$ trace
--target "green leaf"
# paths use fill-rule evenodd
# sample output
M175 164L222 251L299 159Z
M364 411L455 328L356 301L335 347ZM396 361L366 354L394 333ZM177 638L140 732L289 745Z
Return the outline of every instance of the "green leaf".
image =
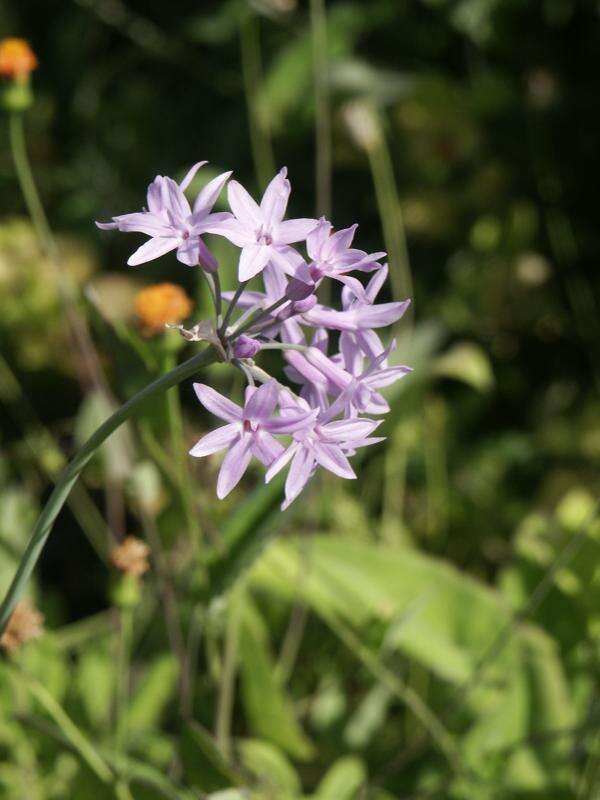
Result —
M363 761L353 756L348 756L339 759L334 763L320 783L313 800L355 800L358 792L364 784L367 776Z
M301 787L300 780L293 766L279 748L267 742L253 739L244 739L238 744L241 760L246 769L256 777L268 792L279 800L289 800L301 794Z
M252 623L250 615L246 614L243 619L240 638L242 696L249 726L255 735L276 745L293 757L304 761L313 755L313 748L296 719L291 699L276 679L273 661L267 643L257 630L258 626Z
M192 721L185 726L182 736L180 751L185 780L189 784L200 789L205 792L212 792L239 784L239 778L227 763L210 734L201 726L197 723Z
M132 734L158 725L162 714L173 695L175 688L178 671L178 666L174 657L170 654L164 654L158 656L148 669L130 703L127 715L127 730Z
M256 586L292 601L298 591L313 609L327 620L333 613L356 627L363 627L377 619L388 623L402 615L402 624L389 629L388 644L414 658L442 678L460 684L468 678L480 655L493 638L503 620L509 617L500 595L459 572L440 560L429 557L409 549L392 549L340 537L316 536L300 548L290 541L273 543L251 572L251 581ZM306 573L301 585L294 579L302 569ZM304 570L304 556L310 561L310 570Z

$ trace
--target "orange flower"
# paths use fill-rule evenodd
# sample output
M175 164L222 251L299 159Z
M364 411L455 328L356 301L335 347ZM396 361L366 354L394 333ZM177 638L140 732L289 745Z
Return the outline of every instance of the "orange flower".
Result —
M168 324L177 324L190 315L194 304L184 291L179 286L169 283L163 283L154 285L140 291L135 300L135 310L145 334L150 335L160 332Z
M113 565L119 570L127 574L139 577L149 569L148 556L150 552L149 547L141 540L136 537L127 536L122 543L111 550L110 559Z
M27 77L31 71L37 67L38 61L33 51L25 40L17 38L5 38L0 41L0 75L12 78L20 78Z
M41 635L43 631L43 615L38 611L27 601L20 601L16 606L10 618L6 628L0 639L0 646L10 653L14 652L24 643Z

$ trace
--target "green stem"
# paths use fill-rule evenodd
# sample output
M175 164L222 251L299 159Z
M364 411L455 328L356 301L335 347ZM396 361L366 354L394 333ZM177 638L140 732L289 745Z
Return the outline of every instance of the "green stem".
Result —
M166 392L167 416L171 440L172 456L176 466L177 482L185 517L187 524L192 546L197 547L202 535L197 516L194 510L193 493L187 461L187 448L185 442L183 419L180 396L177 384ZM166 373L173 368L174 355L170 352L165 359Z
M406 239L400 204L390 155L383 131L379 131L373 142L368 146L367 151L380 215L382 223L385 245L389 257L390 276L395 298L413 297L413 285ZM412 305L405 318L412 322Z
M69 277L61 267L60 255L38 192L28 158L26 147L22 113L14 112L9 115L9 136L11 151L19 183L30 217L43 250L53 271L59 295L63 304L73 343L80 350L87 373L88 380L96 387L106 392L105 384L99 362L91 340L87 326L76 306L74 299L75 292Z
M316 192L316 210L317 216L331 217L331 178L332 164L331 141L331 120L328 78L327 21L324 0L310 0L310 14L313 61L315 108L315 141L316 157L315 170Z
M243 15L240 24L240 37L241 65L248 111L251 146L257 181L261 188L265 187L275 171L274 159L270 134L270 122L267 115L267 110L261 102L260 94L263 83L262 65L261 61L259 21L254 13L249 10Z
M231 754L231 725L233 708L235 676L237 665L237 655L242 611L243 587L239 586L234 588L230 595L229 613L226 630L225 649L221 672L215 730L217 743L224 757L228 759Z
M129 691L129 680L130 656L133 626L133 612L131 608L122 608L120 612L116 698L115 751L115 760L126 754L127 724L127 715ZM119 794L123 794L123 787L127 787L127 780L125 774L120 774L118 785L120 789Z
M56 518L66 501L81 472L97 450L111 434L136 412L147 399L167 390L193 375L196 371L217 359L217 355L214 350L210 349L198 354L148 385L125 403L98 428L79 451L57 480L55 487L33 530L31 537L14 578L0 607L0 633L3 632L10 617L41 554Z

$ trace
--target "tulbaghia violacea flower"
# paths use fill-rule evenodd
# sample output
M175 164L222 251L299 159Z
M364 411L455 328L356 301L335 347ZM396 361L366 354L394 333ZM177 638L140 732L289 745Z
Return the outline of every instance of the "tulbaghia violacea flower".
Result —
M364 297L364 290L362 284L355 278L346 274L352 271L357 271L369 272L380 268L379 259L385 256L385 252L368 253L351 247L357 225L333 233L333 227L325 218L321 218L316 226L307 236L306 241L308 254L312 261L309 267L309 272L313 280L318 283L325 277L333 278L343 283L359 297Z
M128 259L128 265L135 266L157 258L177 249L177 260L188 266L201 266L210 271L217 270L217 262L201 238L201 234L208 232L211 227L230 218L231 214L224 212L211 213L220 192L232 172L225 172L210 181L199 193L192 208L184 194L199 168L208 162L197 162L188 172L180 184L166 176L157 176L147 189L147 209L137 212L115 216L110 223L95 223L100 229L117 229L124 232L140 232L152 237L137 249Z
M264 479L268 482L290 463L290 467L285 484L285 500L281 508L286 509L302 491L319 465L341 478L354 479L356 475L348 459L347 454L382 439L375 440L369 436L381 422L368 419L347 419L320 423L319 418L314 418L311 424L307 424L293 434L294 442L271 464ZM311 408L305 403L305 408Z
M239 281L247 281L262 272L268 263L272 263L288 274L295 275L303 260L290 245L304 240L317 223L315 219L308 218L284 220L291 189L286 167L282 169L269 183L259 206L242 185L233 179L228 186L228 199L234 217L213 228L214 232L219 233L241 248L238 275Z
M141 231L152 237L128 262L137 264L177 248L178 259L214 270L217 266L200 239L203 232L221 235L241 249L238 266L239 285L232 291L220 292L220 276L206 276L215 300L215 322L202 320L181 334L190 342L203 341L216 349L219 359L240 368L248 382L243 408L205 384L193 384L202 406L227 423L202 437L189 453L198 458L226 450L217 479L217 496L222 499L238 484L253 456L266 468L267 481L288 466L283 509L297 497L319 467L347 479L357 477L349 461L356 451L382 440L372 435L381 420L367 418L387 413L390 406L380 390L405 376L411 368L388 363L394 343L386 347L377 332L401 319L410 301L375 303L389 272L381 262L384 252L370 253L351 247L357 225L335 232L327 219L284 219L291 188L285 167L271 180L259 205L237 181L229 181L228 198L232 214L212 214L211 208L230 173L223 173L202 191L191 210L183 193L199 165L195 165L180 185L160 176L149 186L147 211L115 218L105 227ZM285 376L297 387L295 392L277 382L255 362L267 350L283 350ZM326 278L342 282L341 309L325 307L317 302L316 289ZM350 272L374 273L366 285Z
M220 470L217 483L217 495L221 500L238 484L254 455L264 466L269 466L283 451L282 445L275 439L274 434L290 434L309 424L316 412L298 409L297 414L280 417L273 416L278 400L278 386L276 380L270 380L258 388L247 386L245 404L242 408L208 386L194 383L196 394L202 405L218 417L225 420L227 424L206 435L189 451L195 457L205 456L228 448Z

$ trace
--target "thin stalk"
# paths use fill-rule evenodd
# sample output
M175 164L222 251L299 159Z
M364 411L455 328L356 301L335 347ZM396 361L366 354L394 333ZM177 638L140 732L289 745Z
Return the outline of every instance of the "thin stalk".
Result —
M174 461L177 475L177 482L192 548L196 548L202 536L198 518L194 510L193 491L187 458L187 448L185 440L183 418L178 384L167 391L165 395L167 416L170 435L172 452L171 456ZM167 373L174 368L174 355L170 352L165 359L165 366Z
M282 342L268 342L261 345L261 350L293 350L301 352L306 352L309 350L309 346L290 343Z
M121 608L120 615L117 676L116 699L115 744L114 748L116 761L126 754L127 743L127 716L129 697L130 671L130 662L133 626L133 611L131 607ZM127 798L129 792L127 778L122 772L117 783L117 795L123 799Z
M315 109L315 148L316 152L315 169L316 199L316 213L318 217L322 216L331 217L332 176L331 117L328 75L327 24L325 0L310 0L310 16L313 62Z
M275 171L268 110L265 104L261 103L261 93L263 82L259 20L251 10L247 10L242 15L240 23L240 49L242 73L248 113L248 119L251 147L257 181L260 187L264 188Z
M133 415L146 400L174 386L191 376L201 368L217 360L217 353L212 349L208 349L191 358L168 373L155 380L126 402L105 421L86 442L60 476L52 493L34 528L29 542L13 580L0 607L0 633L3 632L10 617L42 552L55 520L67 499L82 470L105 440L128 419Z
M234 698L234 690L242 607L242 589L238 586L231 592L229 612L226 630L225 649L220 677L220 681L215 728L216 741L224 757L229 759L231 748L231 727Z
M236 340L239 336L257 325L272 314L272 312L287 302L289 302L289 298L284 296L276 301L267 308L261 311L242 326L235 329L230 338L230 343Z
M156 522L153 516L141 509L141 516L145 533L152 550L161 602L165 620L165 625L171 649L177 661L179 668L179 689L180 711L185 718L191 717L192 703L190 692L190 675L187 662L188 658L182 631L180 611L175 589L172 582Z
M239 284L233 296L226 312L221 326L218 333L224 334L226 330L232 315L242 294L248 284L248 280Z
M60 256L37 189L27 154L22 113L14 112L9 115L9 138L11 151L19 184L32 222L42 248L54 273L58 290L63 304L73 341L82 355L89 381L97 388L106 390L99 362L85 322L76 307L73 296L74 292L70 280L61 267Z
M383 132L379 131L367 148L367 152L373 180L379 212L382 224L385 244L389 260L391 282L395 298L413 297L413 285L407 244L400 203L390 153ZM412 304L405 317L412 323Z

